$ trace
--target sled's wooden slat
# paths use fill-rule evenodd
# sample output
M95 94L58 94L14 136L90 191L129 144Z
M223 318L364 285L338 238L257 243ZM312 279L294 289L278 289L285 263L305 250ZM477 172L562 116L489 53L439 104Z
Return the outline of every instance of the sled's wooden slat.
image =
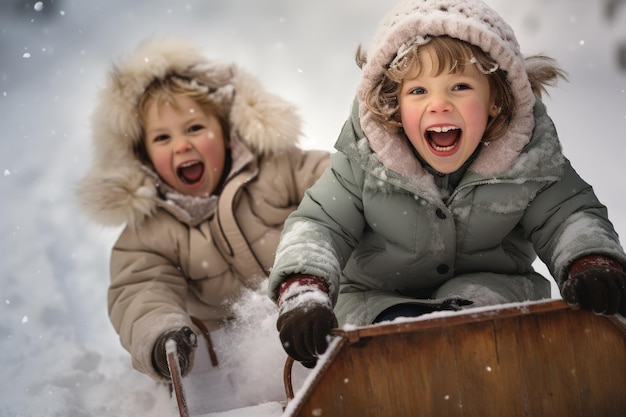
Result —
M468 324L459 328L454 332L456 361L460 364L460 370L456 375L461 383L460 391L461 395L459 406L464 408L475 409L483 406L485 398L502 398L511 389L511 385L519 385L519 379L504 378L504 369L500 366L499 349L496 329L492 322L481 322ZM512 407L518 407L522 405L522 401L517 401L513 398L510 404L495 402L491 405L491 413L499 416L508 415L508 410ZM515 372L509 372L510 377L517 378ZM517 366L517 361L509 362L513 366Z
M624 323L570 308L562 301L548 301L520 307L503 308L475 313L467 312L450 316L365 327L343 332L344 341L336 345L336 350L315 376L314 382L297 394L284 416L452 416L467 417L513 416L626 417L626 335Z
M520 351L520 359L524 365L523 374L526 378L524 389L528 398L528 416L539 415L543 416L556 415L573 416L581 414L581 400L575 387L579 384L578 377L571 372L576 368L574 350L578 341L571 339L566 317L562 320L563 312L547 316L531 316L519 323L519 338L524 341L525 348Z
M591 314L578 314L577 319L574 323L574 317L570 317L571 325L579 327L586 338L585 349L576 349L576 375L578 379L578 394L581 398L584 415L592 416L599 415L615 416L619 415L626 416L626 360L624 360L626 349L626 325L620 326L622 338L620 344L619 333L609 331L611 328L607 321ZM598 399L607 399L605 406L605 414L597 413L595 407ZM606 331L596 331L600 324L605 327ZM600 362L599 357L606 358ZM609 399L620 399L613 402Z

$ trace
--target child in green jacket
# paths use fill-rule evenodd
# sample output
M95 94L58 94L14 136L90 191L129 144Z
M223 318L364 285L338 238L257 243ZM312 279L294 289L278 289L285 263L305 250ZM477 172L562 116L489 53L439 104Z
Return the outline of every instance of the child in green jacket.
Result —
M277 325L286 352L309 367L326 348L329 330L339 324L365 325L404 316L415 316L429 312L550 298L550 283L531 267L537 256L546 264L568 303L603 315L626 314L626 257L603 205L564 157L556 131L540 98L542 90L564 75L552 59L542 56L522 57L513 31L503 19L481 1L439 0L426 1L408 0L395 7L381 23L366 54L358 53L362 74L353 111L340 136L329 168L307 193L299 207L286 221L270 278L270 297L281 307Z

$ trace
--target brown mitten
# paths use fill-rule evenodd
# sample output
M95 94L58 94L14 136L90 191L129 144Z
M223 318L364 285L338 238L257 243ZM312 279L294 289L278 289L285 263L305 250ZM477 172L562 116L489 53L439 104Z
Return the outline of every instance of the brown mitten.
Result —
M173 339L176 343L178 360L180 365L181 373L184 377L190 370L190 364L191 354L197 346L197 337L191 328L186 326L176 330L171 330L164 333L158 338L154 346L152 358L153 366L160 375L167 379L171 379L167 359L166 349L165 345L169 339Z
M277 326L282 344L287 354L308 368L312 368L316 365L318 356L325 352L328 346L330 330L338 326L338 322L332 308L332 304L325 285L321 279L309 276L298 275L293 277L281 286L279 301L280 312L277 322Z
M619 264L611 259L598 256L592 256L579 259L570 268L569 276L563 285L562 296L565 301L572 305L578 305L583 309L592 311L597 314L612 315L618 313L626 317L626 275Z

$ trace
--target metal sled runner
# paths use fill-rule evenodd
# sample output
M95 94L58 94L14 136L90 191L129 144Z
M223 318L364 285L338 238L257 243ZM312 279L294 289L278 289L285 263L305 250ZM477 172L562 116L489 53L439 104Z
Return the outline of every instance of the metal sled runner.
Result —
M284 417L325 416L370 416L391 417L420 416L491 417L513 416L626 417L626 325L623 319L611 318L571 308L559 299L529 304L504 306L500 308L469 310L451 315L390 323L338 331L324 359L294 397L291 382L291 361L287 361L285 368L285 388L289 401Z

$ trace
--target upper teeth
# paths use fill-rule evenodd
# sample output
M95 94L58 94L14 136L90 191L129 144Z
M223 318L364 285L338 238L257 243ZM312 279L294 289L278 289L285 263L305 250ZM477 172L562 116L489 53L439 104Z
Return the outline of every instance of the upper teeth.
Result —
M443 132L447 132L451 130L455 130L459 129L458 127L454 126L444 126L442 127L434 127L428 128L428 131L439 132L437 133Z

